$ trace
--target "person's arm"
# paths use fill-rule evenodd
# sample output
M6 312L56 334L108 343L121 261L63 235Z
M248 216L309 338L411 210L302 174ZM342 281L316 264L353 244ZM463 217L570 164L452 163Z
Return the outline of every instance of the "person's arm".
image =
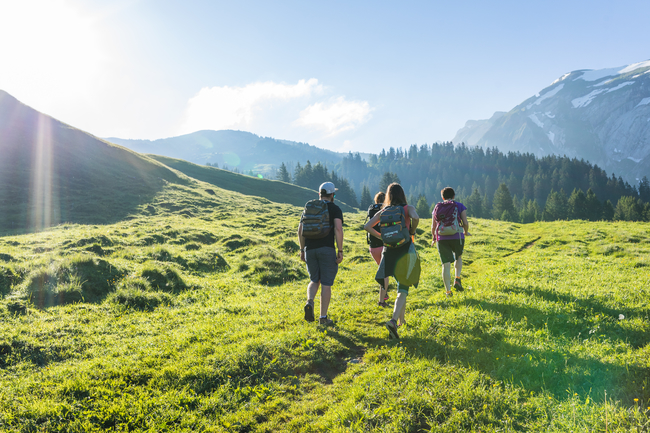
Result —
M300 260L305 261L305 239L302 235L303 226L301 221L299 224L298 231L298 235L300 250Z
M374 228L380 220L381 215L381 211L377 213L364 225L364 229L373 236L377 238L381 239L381 234Z
M408 205L408 209L410 220L411 218L410 224L410 228L409 232L412 236L416 233L416 229L419 223L419 216L416 211L415 207L411 205Z
M431 227L432 239L433 239L431 244L432 248L436 244L437 240L437 231L439 223L435 218L435 216L436 215L432 215L432 223ZM435 210L434 213L435 214Z
M471 236L471 234L469 232L469 225L466 214L466 210L463 210L461 213L461 219L465 236Z
M334 217L334 222L335 238L337 246L337 256L336 263L339 264L343 261L343 233L342 220Z

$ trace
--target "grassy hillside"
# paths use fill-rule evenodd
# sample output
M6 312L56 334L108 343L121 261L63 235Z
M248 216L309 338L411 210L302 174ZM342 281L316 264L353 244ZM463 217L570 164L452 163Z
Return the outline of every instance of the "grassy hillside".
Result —
M218 186L224 189L241 193L241 194L264 197L276 203L283 203L302 206L308 201L319 197L316 192L303 187L279 181L251 177L212 167L199 165L182 160L156 155L148 155L149 157L158 161L193 178ZM354 212L357 210L337 200L337 203L344 212Z
M324 329L302 320L307 277L298 256L295 236L300 208L217 189L199 182L188 185L167 184L151 202L137 210L144 216L108 225L63 225L37 234L0 237L0 321L0 431L242 431L408 431L648 431L650 424L649 268L650 228L649 224L564 222L523 225L471 219L473 235L466 246L465 292L447 300L442 291L437 253L429 247L430 236L420 231L416 240L423 262L423 278L418 289L412 289L400 341L389 341L383 324L391 313L376 306L375 266L367 251L360 214L345 214L345 257L334 287L330 312L337 326Z
M182 195L179 202L168 202L162 208L156 204L164 200L166 186L191 186L191 189L208 190L214 195L222 188L240 192L247 195L264 196L275 202L301 205L318 196L315 192L285 183L254 178L164 157L149 157L99 139L36 111L21 103L5 92L0 91L0 218L0 235L34 232L63 223L107 224L160 212L172 212L197 206L188 195ZM214 186L204 185L194 179L206 181ZM350 207L340 204L345 211L352 211Z
M153 160L122 147L108 143L25 106L5 92L0 91L0 209L0 234L29 232L67 222L91 224L115 223L134 213L139 206L150 201L168 184L186 185L191 181L186 177Z

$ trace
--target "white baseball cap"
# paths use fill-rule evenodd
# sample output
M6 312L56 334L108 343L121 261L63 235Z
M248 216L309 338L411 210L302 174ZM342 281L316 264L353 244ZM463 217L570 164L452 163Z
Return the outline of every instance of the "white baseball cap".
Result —
M321 184L318 192L320 193L324 190L328 196L329 195L334 193L338 190L332 182L325 182Z

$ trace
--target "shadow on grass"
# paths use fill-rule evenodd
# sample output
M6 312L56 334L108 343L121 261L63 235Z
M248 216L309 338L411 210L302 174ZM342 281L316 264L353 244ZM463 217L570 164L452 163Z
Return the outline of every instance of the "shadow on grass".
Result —
M532 306L522 306L462 297L458 302L477 311L493 312L502 318L493 325L479 321L473 325L467 321L452 323L434 323L426 329L408 330L402 340L407 348L419 357L434 358L443 363L452 363L475 369L497 380L513 383L535 393L548 392L558 399L567 398L574 392L602 399L606 390L609 396L631 406L634 398L650 400L650 369L630 364L621 357L628 358L630 345L636 348L647 346L650 339L646 332L623 329L618 322L618 312L604 305L594 298L580 300L545 290L511 287L512 292L518 292L556 302L572 303L572 313L551 316L548 312ZM505 320L523 328L525 342L516 345L505 340L513 338L503 326ZM434 301L419 305L434 309L437 305ZM646 310L637 310L634 314L642 314Z

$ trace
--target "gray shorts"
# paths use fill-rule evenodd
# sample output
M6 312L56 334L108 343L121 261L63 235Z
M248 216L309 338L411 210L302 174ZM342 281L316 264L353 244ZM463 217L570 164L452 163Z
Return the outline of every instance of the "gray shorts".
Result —
M338 265L336 262L336 249L329 247L322 247L306 251L305 258L308 272L311 282L319 282L325 286L332 286L338 271Z

